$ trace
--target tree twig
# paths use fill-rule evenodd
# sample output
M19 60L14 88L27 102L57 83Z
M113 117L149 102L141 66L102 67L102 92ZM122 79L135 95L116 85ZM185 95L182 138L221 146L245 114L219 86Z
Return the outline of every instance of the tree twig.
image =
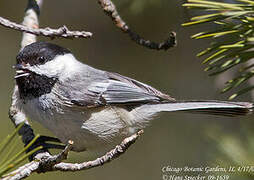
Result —
M97 167L109 162L114 159L125 153L125 152L140 136L145 131L141 130L140 131L133 135L124 139L120 145L118 145L113 149L107 153L103 156L92 161L85 162L81 163L74 163L76 164L70 163L61 163L57 164L52 167L52 170L69 171L78 171L92 168Z
M33 34L39 36L41 35L44 36L52 38L58 37L67 38L88 38L92 36L92 34L91 32L81 31L71 31L65 26L63 26L57 29L53 29L48 27L47 28L43 28L29 27L19 24L16 23L2 17L0 17L0 25L4 26L5 27L20 31Z
M114 4L111 0L98 0L98 2L106 14L111 17L112 20L118 28L120 28L123 32L128 34L131 39L135 42L140 45L151 49L160 50L167 50L170 48L175 46L176 44L176 34L175 32L171 32L169 33L169 37L164 41L160 43L153 42L149 40L146 40L130 29L127 25L122 19L117 11L117 10Z
M35 160L22 166L16 170L6 175L2 180L17 180L22 179L29 176L34 172L38 172L59 171L79 171L89 169L96 167L101 166L115 159L121 155L125 153L125 152L140 136L143 132L143 130L140 130L139 132L131 136L124 139L120 145L118 145L113 149L107 153L103 156L91 161L80 163L66 163L60 162L65 159L66 159L69 151L70 151L73 142L69 142L69 143L66 147L59 155L53 156L52 156L47 153L48 154L41 153L37 155L36 154Z
M15 85L14 90L13 92L11 106L9 110L9 118L11 119L15 126L17 126L21 123L26 122L20 130L19 133L22 137L22 139L25 145L29 143L35 136L32 129L27 120L27 118L23 111L21 110L20 105L18 101L19 96L18 92L18 88L16 84ZM37 28L39 27L39 23L38 19L39 15L39 11L42 5L43 1L44 0L28 0L28 2L24 18L22 25L28 28ZM36 42L36 36L33 34L28 33L24 32L22 36L21 43L21 50L26 46L34 42Z

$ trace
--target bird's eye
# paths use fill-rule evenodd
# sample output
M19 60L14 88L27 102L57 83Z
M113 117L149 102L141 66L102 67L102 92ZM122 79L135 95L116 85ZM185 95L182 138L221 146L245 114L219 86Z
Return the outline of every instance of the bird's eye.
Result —
M45 63L46 59L42 56L38 58L39 63L41 63L41 64Z

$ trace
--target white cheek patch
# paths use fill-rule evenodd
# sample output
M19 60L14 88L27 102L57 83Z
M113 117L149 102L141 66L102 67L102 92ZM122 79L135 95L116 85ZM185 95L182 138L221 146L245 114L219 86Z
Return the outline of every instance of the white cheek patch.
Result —
M34 66L32 66L28 69L31 70L31 71L41 75L45 75L49 77L53 77L60 76L62 72L67 73L69 73L73 66L74 67L76 66L74 65L78 62L72 54L66 54L64 55L60 55L56 56L53 60L49 61L42 65Z

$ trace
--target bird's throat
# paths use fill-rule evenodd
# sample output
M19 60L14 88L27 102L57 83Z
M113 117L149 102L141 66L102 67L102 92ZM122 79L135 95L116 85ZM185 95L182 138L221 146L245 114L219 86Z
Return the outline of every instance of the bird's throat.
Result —
M39 97L42 95L50 93L57 80L56 78L50 78L46 76L40 75L39 75L32 73L32 74L26 77L15 78L18 86L20 97L22 99L30 99Z

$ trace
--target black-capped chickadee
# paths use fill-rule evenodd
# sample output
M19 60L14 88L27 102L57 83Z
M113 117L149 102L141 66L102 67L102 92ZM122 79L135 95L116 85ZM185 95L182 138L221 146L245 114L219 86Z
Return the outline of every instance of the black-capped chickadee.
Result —
M36 42L25 47L17 56L16 73L15 77L18 87L17 95L18 99L17 103L21 110L32 120L37 121L54 133L63 143L67 143L69 139L74 141L73 151L81 151L102 152L112 147L120 142L123 138L128 136L143 128L160 112L183 111L212 114L226 116L245 115L252 111L253 107L253 103L243 102L205 101L179 101L157 90L150 86L133 79L115 73L99 70L82 63L77 60L69 50L54 44L43 42Z

